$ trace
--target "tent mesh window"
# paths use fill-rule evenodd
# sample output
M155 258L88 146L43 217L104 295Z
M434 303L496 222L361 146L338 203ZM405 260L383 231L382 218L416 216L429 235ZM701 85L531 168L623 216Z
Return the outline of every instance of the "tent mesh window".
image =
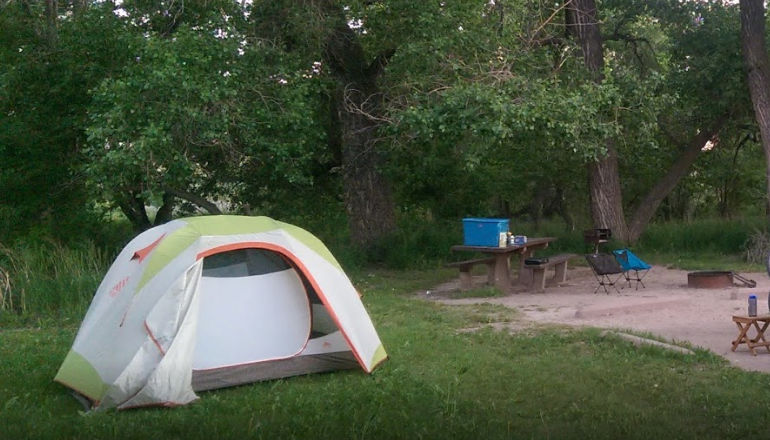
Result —
M279 254L269 250L248 248L250 249L239 249L215 254L208 256L204 259L202 276L207 277L243 277L267 274L285 270L293 267Z
M268 274L290 269L294 269L301 279L313 311L311 332L310 339L321 337L337 330L336 325L329 325L331 319L315 290L302 272L280 253L265 249L247 248L228 251L207 256L204 260L202 276L206 277L225 278L244 277Z

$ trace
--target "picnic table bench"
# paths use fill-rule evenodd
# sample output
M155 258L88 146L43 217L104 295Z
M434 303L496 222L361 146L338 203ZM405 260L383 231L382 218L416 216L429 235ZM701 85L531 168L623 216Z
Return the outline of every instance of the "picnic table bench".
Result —
M546 285L545 273L547 269L554 268L555 272L554 276L549 280L549 284L556 284L566 282L566 278L569 260L578 256L575 254L561 254L549 257L546 261L539 264L528 264L525 262L523 269L532 271L532 290L544 290Z
M445 267L452 268L458 268L460 272L460 276L459 277L461 290L469 290L473 288L473 282L471 272L472 268L477 265L484 264L487 266L488 281L490 285L494 285L495 275L495 257L490 257L488 258L481 258L455 262L445 264Z

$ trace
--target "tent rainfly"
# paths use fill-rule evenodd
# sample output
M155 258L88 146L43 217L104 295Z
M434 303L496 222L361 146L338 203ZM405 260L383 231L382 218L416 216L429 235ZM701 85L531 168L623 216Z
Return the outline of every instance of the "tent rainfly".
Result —
M386 352L355 288L324 244L304 229L264 217L252 217L223 215L179 219L143 232L128 244L113 263L97 291L72 346L54 379L87 399L92 408L120 408L183 405L197 399L195 392L264 380L361 366L368 373L386 358Z

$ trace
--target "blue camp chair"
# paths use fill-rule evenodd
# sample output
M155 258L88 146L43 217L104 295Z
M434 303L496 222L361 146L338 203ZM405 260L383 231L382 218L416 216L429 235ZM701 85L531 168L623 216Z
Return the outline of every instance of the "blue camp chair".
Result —
M623 274L630 288L633 280L636 282L636 291L640 285L644 288L646 288L642 280L652 268L652 266L642 260L630 250L626 248L624 249L613 250L613 254L624 271Z

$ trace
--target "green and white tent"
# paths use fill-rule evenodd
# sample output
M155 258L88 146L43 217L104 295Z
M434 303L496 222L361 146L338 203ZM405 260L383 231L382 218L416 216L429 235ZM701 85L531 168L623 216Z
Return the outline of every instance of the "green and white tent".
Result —
M304 229L265 217L221 216L182 218L144 232L131 241L118 256L99 287L71 348L54 379L89 399L93 408L127 408L152 405L172 406L185 404L197 399L195 392L269 379L355 367L371 372L387 355L355 288L324 244Z

